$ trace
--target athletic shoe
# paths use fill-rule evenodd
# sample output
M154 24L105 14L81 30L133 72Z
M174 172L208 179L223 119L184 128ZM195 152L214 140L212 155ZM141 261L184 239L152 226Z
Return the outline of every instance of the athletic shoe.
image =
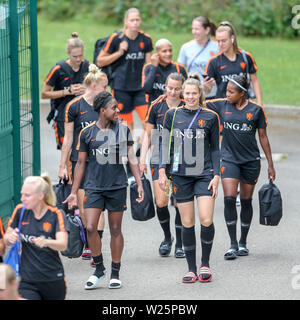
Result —
M239 246L237 253L237 256L248 256L249 252L249 250L244 246Z
M83 260L90 260L92 258L91 254L91 250L90 250L87 248L86 247L83 251L82 255L81 256Z
M165 257L169 256L171 251L173 240L174 242L174 237L172 236L170 241L167 241L165 240L160 244L159 251L160 256Z
M180 247L175 247L175 251L174 254L175 258L185 258L186 255L185 254L184 250Z
M237 258L237 251L239 250L232 248L231 248L225 253L224 258L226 260L232 260Z

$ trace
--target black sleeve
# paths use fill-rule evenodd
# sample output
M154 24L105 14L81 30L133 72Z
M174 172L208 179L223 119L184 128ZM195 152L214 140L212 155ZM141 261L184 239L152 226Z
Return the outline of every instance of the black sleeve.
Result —
M60 75L60 71L61 67L59 65L55 65L50 71L46 79L45 78L45 83L50 86L54 88L59 80Z
M153 104L155 105L151 105L148 111L148 114L146 118L146 122L151 124L155 126L156 125L157 115L156 108L157 104Z
M260 128L265 129L267 126L267 119L263 108L261 107L260 106L258 113L257 126L257 128Z
M206 100L206 107L211 110L219 114L220 112L220 102L219 104L217 100L216 102L213 98L213 100Z
M78 150L80 152L87 152L88 154L88 145L85 140L85 128L81 130L79 135L78 144L76 150Z
M155 79L156 72L158 68L158 67L155 66L151 64L149 64L145 66L144 71L144 80L143 87L146 93L150 93L151 92L153 88L153 84Z
M246 57L248 62L249 73L252 74L256 73L258 70L258 68L255 61L253 57L250 53L246 53Z
M187 73L186 68L182 66L180 66L180 71L182 75L183 75L186 80L188 76Z
M210 133L210 142L211 158L213 169L214 175L220 175L220 158L219 139L219 118L216 114L215 116L211 122Z
M206 66L205 70L205 74L206 74L210 77L215 78L213 79L217 80L217 74L215 66L215 62L216 60L212 58L213 59L209 60Z

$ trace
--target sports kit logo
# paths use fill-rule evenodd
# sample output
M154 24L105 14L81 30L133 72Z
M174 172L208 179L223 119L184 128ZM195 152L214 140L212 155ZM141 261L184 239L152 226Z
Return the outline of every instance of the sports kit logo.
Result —
M245 62L241 62L240 65L243 70L245 70L246 67L246 63Z
M177 187L175 186L173 186L173 193L176 194L177 192Z
M200 127L204 127L205 123L205 120L200 119L199 121L198 119L198 123Z
M246 116L249 121L251 120L253 116L252 113L247 113Z
M47 222L45 222L44 221L43 226L44 231L49 232L51 228L52 224L51 226L51 223Z
M221 169L221 174L223 174L225 170L225 166L222 166Z

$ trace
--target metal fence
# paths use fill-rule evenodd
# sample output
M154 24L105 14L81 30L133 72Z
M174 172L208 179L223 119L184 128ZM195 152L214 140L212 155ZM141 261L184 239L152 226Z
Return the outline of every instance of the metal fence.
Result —
M0 216L4 218L8 217L16 204L20 202L20 192L23 180L27 175L40 175L40 169L39 95L38 88L38 61L37 38L37 17L36 0L0 0Z

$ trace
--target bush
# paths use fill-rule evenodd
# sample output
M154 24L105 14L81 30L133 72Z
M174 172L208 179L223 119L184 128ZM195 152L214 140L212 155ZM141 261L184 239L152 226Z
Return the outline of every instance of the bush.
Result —
M199 0L154 0L150 1L134 0L103 0L99 1L95 0L38 0L38 10L45 13L52 19L66 19L75 17L79 15L93 14L94 18L101 21L119 25L122 24L125 11L131 7L136 7L140 10L144 25L147 30L153 27L159 31L165 31L169 30L186 32L191 30L191 23L194 17L201 15L207 16L217 24L223 20L228 20L232 22L239 34L255 36L282 36L293 37L299 35L299 30L292 29L291 22L293 17L292 10L293 6L297 5L297 0L271 0L267 1L263 0L217 0L200 2Z

